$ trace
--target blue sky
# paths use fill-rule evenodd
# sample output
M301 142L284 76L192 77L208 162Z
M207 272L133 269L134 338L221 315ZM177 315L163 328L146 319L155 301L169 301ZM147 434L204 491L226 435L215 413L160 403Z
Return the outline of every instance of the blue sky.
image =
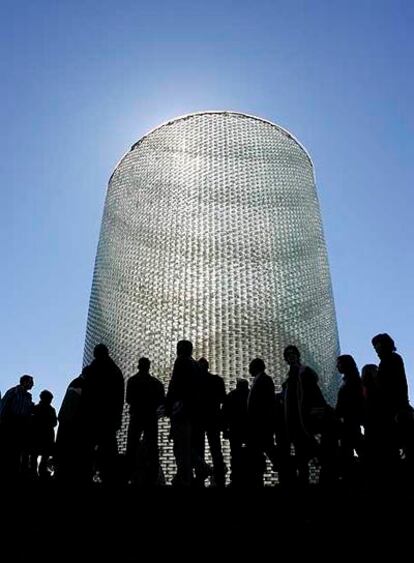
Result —
M126 1L88 0L56 1L3 0L0 51L1 179L0 231L1 241L1 392L16 383L23 372L35 375L34 398L44 388L52 389L58 407L68 381L78 374L81 367L89 294L106 186L113 167L136 140L163 121L182 114L206 109L228 109L262 116L290 130L308 148L314 162L330 262L342 352L353 354L359 365L377 360L369 339L378 332L389 331L405 361L414 400L413 302L414 178L413 54L414 5L410 0L216 1Z

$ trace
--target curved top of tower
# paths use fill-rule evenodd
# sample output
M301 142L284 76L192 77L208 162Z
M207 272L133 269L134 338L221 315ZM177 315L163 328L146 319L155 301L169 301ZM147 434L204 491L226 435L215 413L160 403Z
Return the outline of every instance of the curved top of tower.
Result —
M210 110L208 111L204 111L194 112L173 118L164 122L150 130L137 141L131 147L123 156L114 168L114 172L127 154L136 148L150 135L159 129L165 126L168 126L179 121L185 121L195 117L206 115L227 115L242 119L248 119L258 121L276 128L281 133L296 143L305 154L309 160L313 169L313 163L310 155L306 148L299 142L297 138L286 129L266 119L245 113L225 110Z

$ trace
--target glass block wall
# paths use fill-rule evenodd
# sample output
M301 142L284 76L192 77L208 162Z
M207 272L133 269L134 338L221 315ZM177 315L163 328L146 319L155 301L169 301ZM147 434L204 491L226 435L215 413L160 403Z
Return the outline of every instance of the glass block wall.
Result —
M300 348L304 361L318 372L326 398L334 400L338 381L335 368L338 340L329 269L311 160L308 154L293 136L281 127L259 118L232 112L203 112L180 117L162 125L140 139L122 159L111 176L107 193L93 279L87 327L84 362L91 362L93 346L104 342L126 378L135 373L139 356L145 355L152 360L152 373L168 385L177 341L186 337L194 343L196 357L205 356L210 362L210 370L224 376L228 390L233 388L237 377L248 376L248 364L253 357L263 358L278 390L287 372L281 352L291 342ZM175 469L171 446L167 440L168 420L163 420L161 434L163 467L168 477ZM126 419L119 441L125 446Z

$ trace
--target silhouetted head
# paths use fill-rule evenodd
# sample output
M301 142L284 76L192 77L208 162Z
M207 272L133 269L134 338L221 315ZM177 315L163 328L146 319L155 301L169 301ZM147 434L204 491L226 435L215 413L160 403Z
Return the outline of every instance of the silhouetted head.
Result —
M101 343L97 345L96 345L94 349L93 354L95 359L100 360L105 359L109 357L109 352L107 346Z
M44 390L39 394L40 399L42 402L50 405L53 399L53 394L48 390Z
M193 345L191 341L187 340L182 340L177 343L177 356L187 357L191 357L193 349Z
M294 345L288 345L284 350L283 357L284 355L284 359L289 366L297 364L300 364L300 352L298 348Z
M26 374L20 377L20 385L26 390L30 390L34 385L34 381L32 376Z
M361 371L361 377L362 383L365 388L372 388L373 385L375 385L375 380L377 375L378 369L377 365L373 364L368 364L364 365Z
M207 373L209 369L209 363L207 359L203 357L201 357L198 361L199 364L202 371Z
M396 347L393 339L386 333L380 333L372 338L372 344L379 358L381 358L390 354L395 351L396 351Z
M142 373L149 373L151 363L149 359L145 357L141 357L138 362L138 370Z
M255 358L250 362L249 369L249 373L254 377L259 374L264 372L265 370L265 364L263 360L259 358Z
M359 372L354 358L350 355L345 354L338 356L337 361L337 368L340 373L346 376L351 377L359 377Z
M243 378L238 378L236 382L236 389L242 392L247 392L249 388L249 383L247 379Z

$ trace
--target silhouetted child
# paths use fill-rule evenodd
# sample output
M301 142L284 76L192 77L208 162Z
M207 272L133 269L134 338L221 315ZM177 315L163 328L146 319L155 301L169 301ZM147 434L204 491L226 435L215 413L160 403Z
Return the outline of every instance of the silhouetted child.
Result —
M55 434L54 429L57 424L57 419L55 409L51 406L53 395L49 390L43 390L40 394L40 402L34 406L32 420L32 468L37 474L37 461L39 454L41 459L39 464L38 471L39 477L46 478L50 476L48 469L48 463L49 459L53 454L55 438Z

